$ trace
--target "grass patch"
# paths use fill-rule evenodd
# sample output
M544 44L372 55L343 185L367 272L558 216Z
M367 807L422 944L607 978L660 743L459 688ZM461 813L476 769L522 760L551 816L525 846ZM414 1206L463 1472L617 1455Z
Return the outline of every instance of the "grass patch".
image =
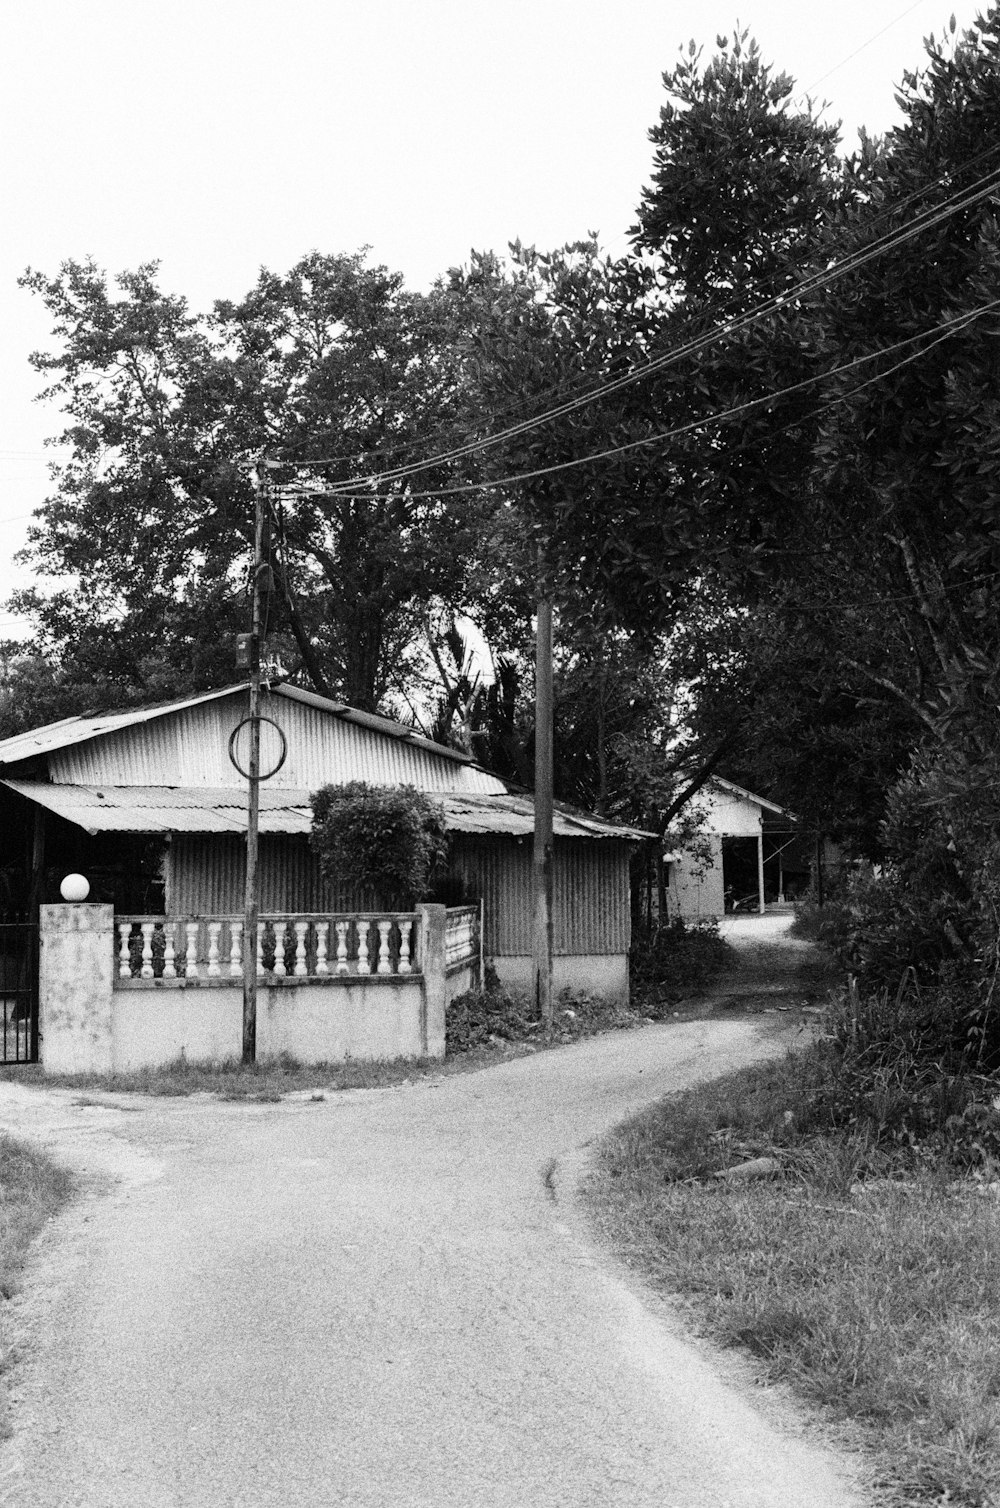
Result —
M666 926L637 934L630 953L630 998L627 1004L579 992L563 991L555 1005L552 1032L547 1038L532 999L524 992L506 988L488 968L486 988L461 995L448 1008L446 1028L446 1053L449 1058L504 1044L532 1047L560 1045L612 1030L630 1029L681 1014L673 1007L708 987L740 961L736 951L720 937L716 922L689 924L678 918Z
M26 1256L32 1242L45 1223L68 1199L72 1190L72 1176L43 1153L4 1134L0 1134L0 1438L7 1438L11 1432L8 1406L4 1381L14 1358L4 1313L5 1306L16 1292Z
M245 1066L239 1059L200 1064L181 1059L163 1067L108 1074L47 1074L36 1068L15 1070L12 1075L19 1082L36 1086L175 1097L208 1092L226 1100L277 1102L287 1093L309 1090L334 1092L352 1089L385 1087L443 1072L444 1065L438 1060L351 1061L336 1063L305 1065L286 1055ZM77 1102L84 1105L102 1103L85 1095Z
M884 1481L896 1502L947 1502L981 1508L1000 1501L1000 1210L987 1182L945 1177L905 1147L880 1148L866 1136L809 1130L809 1104L826 1070L819 1051L757 1067L673 1097L620 1127L600 1147L585 1197L600 1228L628 1260L664 1290L685 1296L700 1326L720 1342L749 1348L771 1375L790 1381L807 1399L863 1426L882 1463ZM780 1160L783 1177L749 1182L713 1176L724 1168L764 1153Z

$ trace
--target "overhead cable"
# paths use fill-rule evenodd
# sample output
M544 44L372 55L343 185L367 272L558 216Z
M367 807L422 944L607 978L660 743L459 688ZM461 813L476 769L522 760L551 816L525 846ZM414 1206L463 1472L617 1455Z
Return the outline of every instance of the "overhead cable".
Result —
M916 236L989 197L1000 185L1000 172L984 175L969 189L961 190L941 205L928 210L906 226L884 236L808 278L743 315L729 320L617 379L594 387L588 392L497 433L474 440L407 466L353 476L328 485L328 493L347 492L363 483L397 481L470 454L485 451L619 391L717 343L733 337L782 308L792 306L810 294L867 265L872 260L907 243ZM318 458L294 464L313 466L333 463L340 458Z
M826 408L845 401L859 392L917 360L942 341L961 331L984 314L1000 308L999 298L911 336L780 389L695 420L603 450L547 466L498 478L422 491L407 490L408 500L433 499L503 487L563 472L599 461L610 459L737 418L899 350L929 336L938 338L885 371L879 373L829 402ZM316 500L331 498L364 500L370 493L355 491L351 493L328 487L298 487L294 484L284 484L279 489L282 496Z

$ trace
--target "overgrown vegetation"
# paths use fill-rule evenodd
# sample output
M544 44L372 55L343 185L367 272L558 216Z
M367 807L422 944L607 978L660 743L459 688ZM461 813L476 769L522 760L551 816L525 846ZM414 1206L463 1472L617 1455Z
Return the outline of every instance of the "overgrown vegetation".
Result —
M630 951L630 979L632 1002L651 1014L685 996L706 989L735 959L734 950L724 941L714 920L689 922L678 916L663 926L635 929Z
M673 1006L707 988L734 960L734 952L721 938L716 924L686 925L680 918L666 927L637 932L630 954L630 996L627 1005L578 992L563 992L556 1004L552 1042L568 1042L604 1031L628 1028L675 1014ZM526 993L503 986L493 971L488 969L486 988L459 996L447 1009L447 1054L462 1054L486 1044L513 1043L541 1044L544 1040L542 1022Z
M72 1187L71 1175L43 1153L5 1134L0 1134L0 1438L6 1437L10 1432L3 1378L15 1356L4 1312L5 1305L18 1290L19 1278L28 1249L44 1224L69 1198Z
M997 921L1000 909L1000 762L984 742L989 720L982 704L971 717L968 704L974 688L967 677L956 691L959 713L941 723L950 740L928 741L888 796L888 814L882 833L887 862L877 874L866 870L853 875L841 897L808 918L812 931L839 959L850 980L829 1014L829 1047L837 1061L826 1094L830 1124L847 1127L863 1124L877 1144L906 1141L928 1157L938 1153L973 1165L997 1155L996 1071L1000 1066L1000 1001L997 997L1000 951Z
M995 1125L991 1124L972 1177L949 1177L968 1168L969 1130L944 1114L935 1154L876 1104L849 1125L839 1121L841 1045L827 1041L803 1056L756 1067L674 1097L619 1128L602 1146L586 1195L600 1227L662 1289L684 1295L714 1339L751 1349L772 1376L790 1379L807 1398L865 1426L895 1503L947 1502L984 1508L1000 1495L1000 1279L994 1255L1000 1234ZM774 1158L777 1177L717 1176L725 1169L758 1157Z
M527 993L504 987L494 976L483 990L470 991L456 998L448 1008L446 1023L446 1053L451 1058L480 1049L505 1045L526 1045L533 1047L566 1043L606 1031L637 1026L643 1018L635 1008L581 993L562 992L555 1006L552 1033L546 1037L542 1021Z

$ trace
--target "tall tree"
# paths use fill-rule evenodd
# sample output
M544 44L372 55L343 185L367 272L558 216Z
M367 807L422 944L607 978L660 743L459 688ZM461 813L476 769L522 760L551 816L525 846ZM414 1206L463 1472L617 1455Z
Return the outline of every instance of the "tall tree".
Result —
M743 708L745 769L754 765L778 796L875 848L889 791L922 740L941 747L967 736L972 762L991 738L989 675L1000 651L994 589L1000 565L995 500L997 481L997 222L991 198L1000 161L1000 23L996 6L950 49L932 43L925 71L905 76L900 97L905 123L844 168L849 186L821 225L815 258L821 265L856 256L856 269L773 316L776 387L800 380L802 358L782 356L789 333L801 337L816 384L797 396L802 422L789 430L779 404L730 427L729 449L771 455L793 437L798 475L792 508L760 486L745 495L760 520L753 575L729 577L730 608L745 615L726 676L703 684L699 712L717 724ZM913 226L920 216L935 221L910 239L879 250L878 239ZM731 386L712 382L714 401L730 400Z
M217 303L211 316L199 317L158 285L155 265L120 277L117 296L93 264L66 263L55 279L30 271L23 280L54 315L56 350L32 358L51 382L43 397L60 401L69 418L70 460L56 471L56 488L30 532L26 559L45 575L70 584L47 595L36 588L15 599L38 623L38 646L111 683L124 695L204 685L232 673L231 635L244 625L253 500L249 469L264 454L284 464L273 480L297 484L277 511L270 556L277 589L269 603L269 629L292 668L316 688L370 709L389 700L406 673L432 602L463 607L492 503L469 494L444 506L403 482L379 481L380 473L422 451L431 436L450 434L459 417L456 306L443 289L424 296L407 292L399 275L366 264L365 257L311 254L283 278L265 271L243 301ZM442 465L423 476L423 493L454 475Z

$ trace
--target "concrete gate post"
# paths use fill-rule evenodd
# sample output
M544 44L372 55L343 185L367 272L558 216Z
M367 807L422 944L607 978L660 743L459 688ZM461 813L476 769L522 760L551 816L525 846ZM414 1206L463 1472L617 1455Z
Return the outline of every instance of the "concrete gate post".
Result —
M417 907L420 914L421 940L421 956L423 976L423 1006L421 1024L422 1051L425 1056L443 1058L445 1054L445 1016L447 1000L446 936L447 908L439 904L422 904Z
M40 1062L47 1073L112 1072L112 1013L114 950L114 907L109 904L56 904L40 906L39 1005Z

